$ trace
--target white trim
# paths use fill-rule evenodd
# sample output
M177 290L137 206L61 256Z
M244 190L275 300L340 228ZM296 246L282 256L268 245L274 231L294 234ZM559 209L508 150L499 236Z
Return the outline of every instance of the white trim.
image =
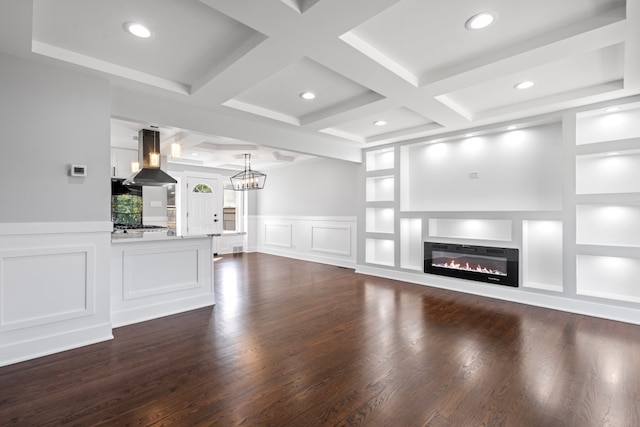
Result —
M356 265L356 273L364 274L421 285L460 292L534 306L607 319L640 325L640 311L636 309L580 300L565 298L553 295L523 291L523 288L516 288L471 282L430 275L399 271L362 265Z
M277 215L248 215L248 219L253 220L265 220L284 221L288 220L299 221L319 221L342 222L357 222L357 216L293 216L285 215L281 216Z
M252 250L247 249L246 253L252 252L256 252L289 258L318 263L353 269L356 268L355 260L351 260L318 255L299 252L280 250L272 248L261 248L261 250L257 250L256 248L251 248Z

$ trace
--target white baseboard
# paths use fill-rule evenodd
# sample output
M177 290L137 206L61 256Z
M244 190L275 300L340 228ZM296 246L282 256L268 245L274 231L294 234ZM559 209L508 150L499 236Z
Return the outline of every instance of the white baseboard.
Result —
M526 288L516 288L479 283L451 278L380 268L364 265L356 265L356 273L403 281L415 284L460 292L503 300L556 310L606 319L640 325L640 311L635 309L594 302L566 298L558 296L527 291Z

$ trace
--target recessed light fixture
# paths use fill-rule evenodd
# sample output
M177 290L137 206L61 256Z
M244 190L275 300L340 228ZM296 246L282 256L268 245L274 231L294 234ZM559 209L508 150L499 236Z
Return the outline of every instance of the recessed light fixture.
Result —
M383 120L377 120L373 122L374 125L379 126L383 126L387 124L387 122Z
M616 156L621 154L618 152L610 152L605 154L607 155L605 156Z
M312 100L316 98L316 94L312 92L308 91L306 91L299 94L300 98L307 100Z
M517 126L515 125L511 125L507 127L507 130L511 131L512 130L516 130L517 128Z
M514 89L521 90L527 89L533 87L535 83L532 81L523 81L513 85Z
M152 33L147 27L142 24L135 22L126 22L123 26L126 31L130 34L140 38L147 38L151 37Z
M493 23L498 18L498 14L494 11L485 12L479 13L473 16L466 21L465 26L468 30L476 30L483 29L487 27Z
M614 106L615 107L610 107L605 109L605 112L609 113L611 112L615 112L620 110L620 107Z
M465 137L469 138L474 136L474 134L472 133L468 133L464 135Z
M194 156L198 156L200 155L196 152L192 152L191 155Z

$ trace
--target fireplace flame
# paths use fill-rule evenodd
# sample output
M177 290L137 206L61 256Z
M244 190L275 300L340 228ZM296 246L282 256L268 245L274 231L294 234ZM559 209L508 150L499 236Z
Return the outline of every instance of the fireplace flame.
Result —
M475 272L482 273L491 274L503 276L508 276L505 272L498 270L491 269L478 264L474 267L470 266L470 265L467 261L464 266L454 260L450 260L442 264L432 263L433 266L438 267L458 270Z

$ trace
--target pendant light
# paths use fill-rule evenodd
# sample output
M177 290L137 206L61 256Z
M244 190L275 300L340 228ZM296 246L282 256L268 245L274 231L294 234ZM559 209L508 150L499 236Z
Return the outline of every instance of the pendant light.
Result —
M263 189L266 181L266 174L251 169L251 154L243 154L245 165L244 171L241 172L231 177L230 179L234 190L239 191L243 191L259 189Z

